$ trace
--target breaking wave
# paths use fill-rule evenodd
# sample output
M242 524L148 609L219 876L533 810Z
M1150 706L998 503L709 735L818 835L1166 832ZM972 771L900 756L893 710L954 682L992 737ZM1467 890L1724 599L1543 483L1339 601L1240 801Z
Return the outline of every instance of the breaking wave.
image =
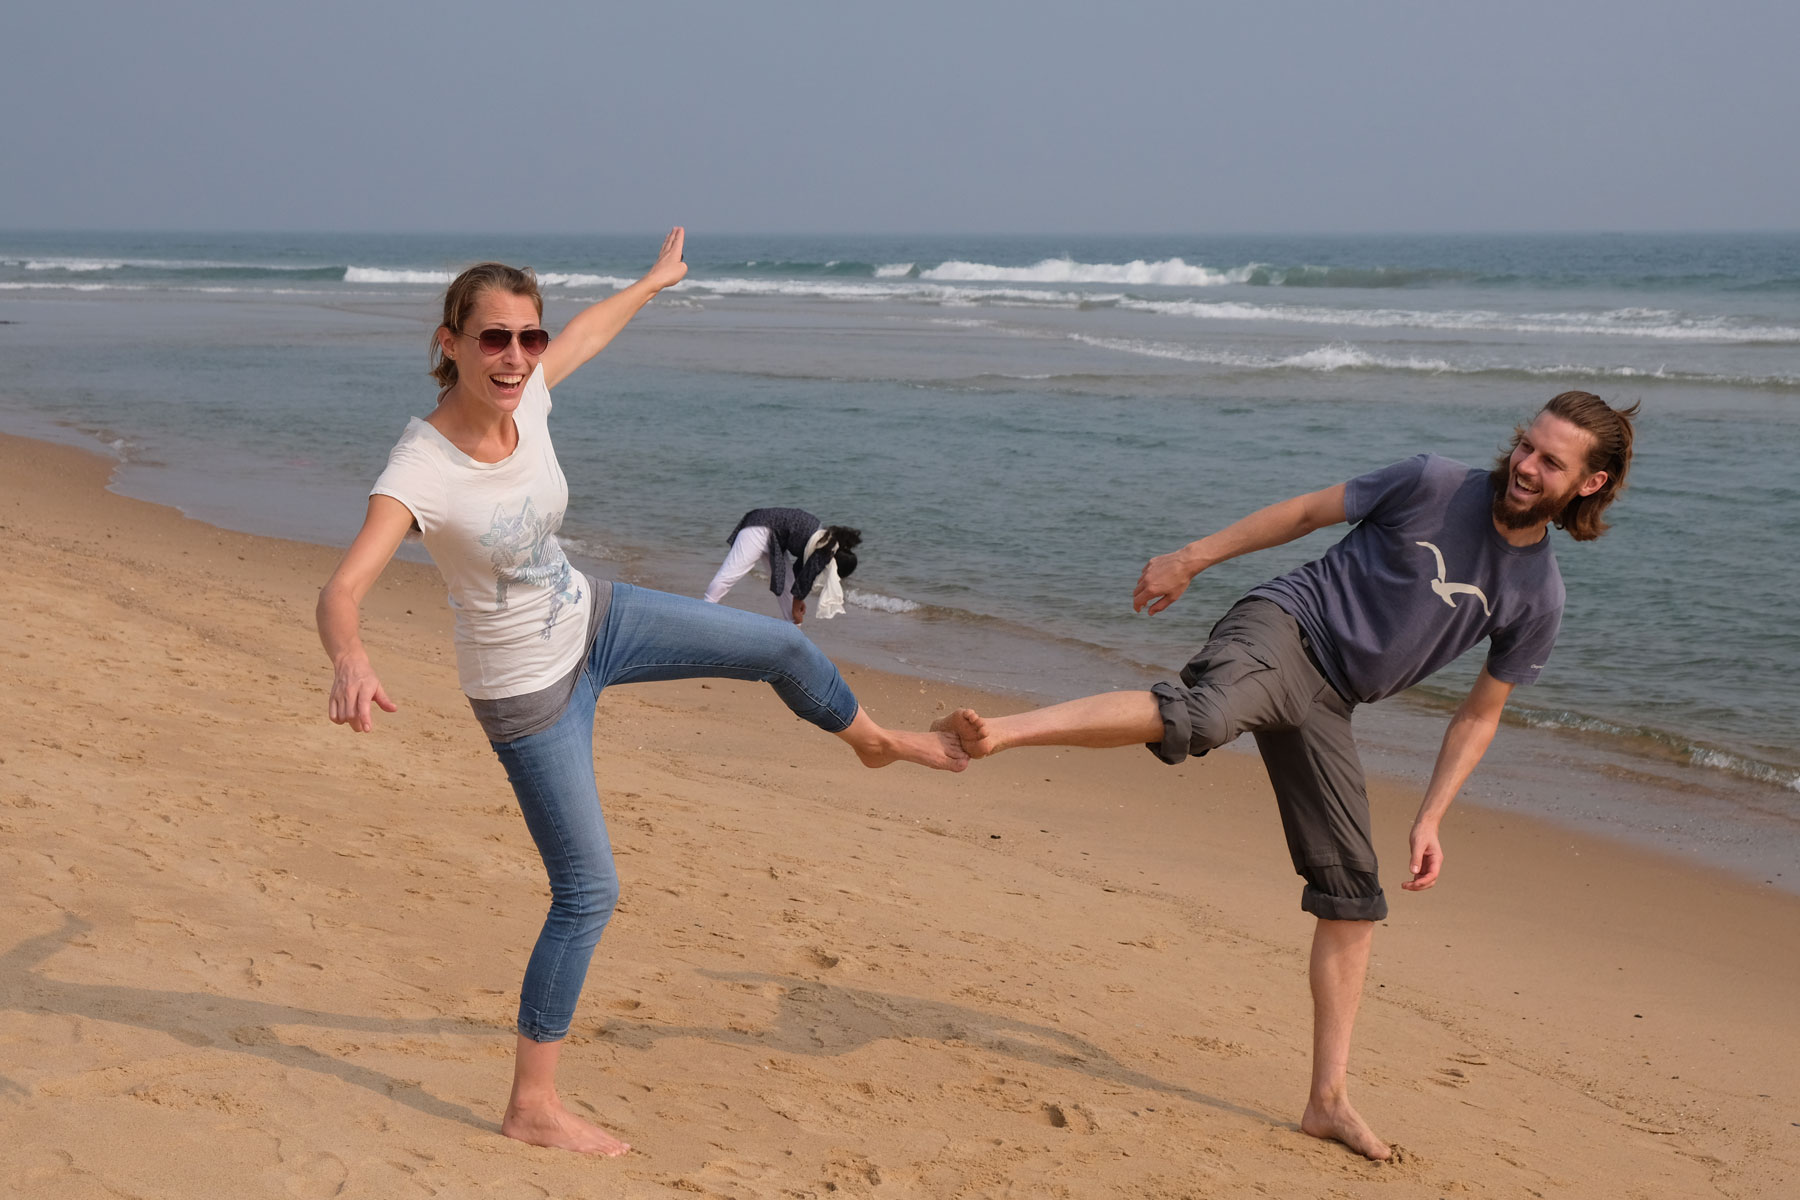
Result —
M1141 259L1122 264L1078 262L1068 258L1045 259L1031 266L1005 267L954 259L918 273L920 278L932 281L1136 285L1184 287L1208 287L1247 282L1254 267L1246 266L1223 271L1185 262L1181 257L1149 262Z
M847 603L865 609L893 614L912 612L919 609L921 605L913 601L855 588L846 588L845 597Z
M1737 376L1622 366L1575 365L1564 363L1533 364L1482 362L1453 362L1445 358L1375 353L1346 342L1335 342L1293 355L1258 355L1226 350L1215 350L1141 339L1113 338L1082 334L1065 334L1069 340L1107 350L1139 356L1254 371L1300 370L1326 373L1353 370L1405 371L1438 374L1539 378L1585 378L1614 381L1635 379L1692 384L1787 388L1800 385L1800 376Z

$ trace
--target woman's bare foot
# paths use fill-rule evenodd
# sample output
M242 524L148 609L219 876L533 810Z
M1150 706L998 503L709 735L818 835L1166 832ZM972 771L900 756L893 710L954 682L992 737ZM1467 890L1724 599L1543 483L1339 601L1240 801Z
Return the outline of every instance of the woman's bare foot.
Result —
M955 735L941 731L919 732L888 730L876 724L866 711L859 710L851 725L835 735L850 745L865 766L877 768L901 761L914 763L934 769L960 772L968 766L968 757Z
M533 1145L611 1157L621 1156L629 1152L630 1146L599 1127L569 1112L555 1096L548 1104L527 1109L509 1107L500 1126L505 1136Z
M1300 1124L1302 1131L1317 1138L1337 1141L1372 1160L1385 1161L1391 1157L1392 1149L1375 1135L1345 1098L1330 1103L1313 1100L1309 1101Z
M1003 749L988 722L971 709L962 708L932 723L930 727L932 731L947 733L955 737L963 750L970 759L986 757Z
M855 744L856 754L865 766L877 769L898 761L911 762L934 769L959 772L967 768L969 759L958 739L952 734L941 732L884 731L878 740L864 744Z

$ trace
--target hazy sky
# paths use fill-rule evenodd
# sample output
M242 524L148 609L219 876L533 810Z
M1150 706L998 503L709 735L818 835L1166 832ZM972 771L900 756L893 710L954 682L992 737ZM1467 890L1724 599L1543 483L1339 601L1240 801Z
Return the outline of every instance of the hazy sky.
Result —
M1789 0L1665 3L1658 0L1336 0L1167 3L949 0L581 3L393 3L388 0L65 0L12 7L0 28L0 228L94 228L631 231L679 222L722 232L1123 232L1789 229L1800 227L1800 5Z

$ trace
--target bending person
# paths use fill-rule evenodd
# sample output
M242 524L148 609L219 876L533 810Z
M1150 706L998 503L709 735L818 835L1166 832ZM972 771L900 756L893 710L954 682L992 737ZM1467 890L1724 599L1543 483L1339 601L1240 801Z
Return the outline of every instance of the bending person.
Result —
M572 568L556 540L568 493L548 432L552 388L600 351L657 292L684 277L683 230L675 228L644 278L576 315L553 342L541 325L542 299L532 274L491 262L472 267L450 284L433 342L433 373L443 388L429 417L410 420L372 491L365 523L318 599L317 627L335 669L328 716L360 733L371 729L374 708L395 712L359 636L359 605L410 529L416 527L448 584L461 686L510 781L548 872L553 899L522 982L514 1080L501 1132L525 1142L611 1155L630 1147L565 1109L555 1089L556 1068L595 945L614 907L618 886L596 784L592 734L597 697L608 685L699 676L765 680L796 714L843 740L871 768L902 760L959 771L967 758L949 734L889 732L864 713L832 663L793 626L682 596L591 580Z
M1411 832L1408 891L1422 891L1436 883L1445 860L1439 830L1446 811L1488 746L1513 687L1534 682L1551 656L1565 595L1546 529L1552 522L1583 542L1605 532L1604 512L1626 483L1636 409L1617 410L1585 391L1552 398L1489 471L1424 454L1341 484L1272 505L1145 566L1134 593L1133 608L1158 613L1177 600L1201 570L1347 520L1355 527L1319 559L1255 588L1226 613L1175 684L1095 696L1013 716L985 719L965 708L938 723L959 735L972 758L1030 744L1105 747L1143 744L1168 764L1253 733L1273 786L1294 867L1305 880L1300 907L1317 918L1309 967L1314 1008L1312 1080L1300 1127L1312 1136L1337 1140L1374 1160L1392 1153L1352 1107L1346 1091L1349 1050L1376 922L1386 916L1361 769L1350 727L1353 709L1411 687L1483 640L1490 642L1485 666L1451 719Z
M778 613L798 626L804 620L805 602L817 583L821 593L814 612L821 619L829 619L844 611L840 580L853 573L858 563L854 551L861 541L860 530L837 525L824 526L817 517L801 508L758 508L745 513L726 540L731 549L704 593L705 601L716 604L759 562L766 558ZM784 597L789 556L793 559L793 581L790 596Z

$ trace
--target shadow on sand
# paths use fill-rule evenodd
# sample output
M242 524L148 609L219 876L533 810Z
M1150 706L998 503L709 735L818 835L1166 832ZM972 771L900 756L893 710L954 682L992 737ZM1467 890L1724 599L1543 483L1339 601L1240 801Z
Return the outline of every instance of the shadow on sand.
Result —
M1288 1130L1294 1123L1155 1077L1124 1063L1094 1043L1055 1028L945 1002L766 973L699 971L703 978L755 989L778 988L781 1000L772 1026L764 1031L610 1022L601 1037L613 1044L640 1051L664 1039L688 1038L803 1056L834 1057L884 1039L921 1040L973 1047L1048 1069L1076 1071L1100 1082L1156 1092ZM331 1076L422 1112L488 1132L498 1132L498 1123L424 1091L416 1084L280 1039L276 1027L303 1026L394 1036L437 1034L484 1036L512 1032L510 1028L466 1019L401 1019L334 1013L191 991L172 991L59 981L38 970L63 944L92 926L74 914L66 914L62 929L23 940L0 956L0 1008L24 1013L69 1015L161 1032L189 1045L251 1055L289 1067ZM0 1076L0 1096L26 1094L18 1084Z

